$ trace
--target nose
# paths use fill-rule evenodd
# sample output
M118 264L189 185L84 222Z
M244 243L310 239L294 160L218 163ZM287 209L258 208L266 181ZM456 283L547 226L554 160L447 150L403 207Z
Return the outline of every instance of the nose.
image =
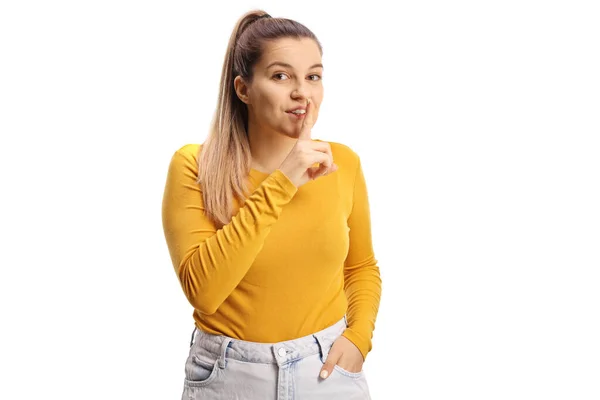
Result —
M294 90L293 90L291 95L293 99L298 100L305 99L307 98L309 94L308 92L302 84L298 84Z

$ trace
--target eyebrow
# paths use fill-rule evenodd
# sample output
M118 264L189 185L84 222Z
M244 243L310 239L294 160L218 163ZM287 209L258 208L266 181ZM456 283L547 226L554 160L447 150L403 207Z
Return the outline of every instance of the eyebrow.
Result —
M271 68L273 66L277 65L293 69L292 65L291 65L287 63L278 61L275 61L273 62L267 66L267 69ZM309 69L311 69L319 67L324 69L323 65L320 62L309 67Z

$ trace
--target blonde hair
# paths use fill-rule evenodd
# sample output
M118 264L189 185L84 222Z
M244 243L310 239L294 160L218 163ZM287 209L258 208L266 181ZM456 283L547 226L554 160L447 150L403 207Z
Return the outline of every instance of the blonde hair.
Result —
M201 147L198 157L198 176L196 182L200 184L206 215L215 225L217 229L230 222L233 215L233 205L234 197L243 202L249 190L246 179L250 171L251 155L248 134L248 106L238 98L233 83L236 76L240 75L249 85L253 78L254 67L259 60L267 42L282 38L309 38L315 40L322 55L322 47L314 34L305 26L293 20L282 18L272 18L264 10L253 10L243 15L237 22L230 37L227 51L222 69L217 106L212 120L208 137Z

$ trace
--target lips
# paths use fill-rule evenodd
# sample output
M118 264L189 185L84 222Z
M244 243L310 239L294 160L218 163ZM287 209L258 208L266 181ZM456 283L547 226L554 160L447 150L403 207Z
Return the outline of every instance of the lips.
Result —
M286 112L290 113L291 112L299 110L303 110L306 111L306 107L298 106L298 107L291 109L287 110Z

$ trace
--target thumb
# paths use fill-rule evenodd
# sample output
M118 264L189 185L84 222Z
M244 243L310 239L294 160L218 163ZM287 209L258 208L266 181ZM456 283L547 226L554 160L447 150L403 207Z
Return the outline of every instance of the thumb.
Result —
M321 378L325 379L329 376L330 376L341 355L335 352L330 351L326 360L321 370L320 375Z

